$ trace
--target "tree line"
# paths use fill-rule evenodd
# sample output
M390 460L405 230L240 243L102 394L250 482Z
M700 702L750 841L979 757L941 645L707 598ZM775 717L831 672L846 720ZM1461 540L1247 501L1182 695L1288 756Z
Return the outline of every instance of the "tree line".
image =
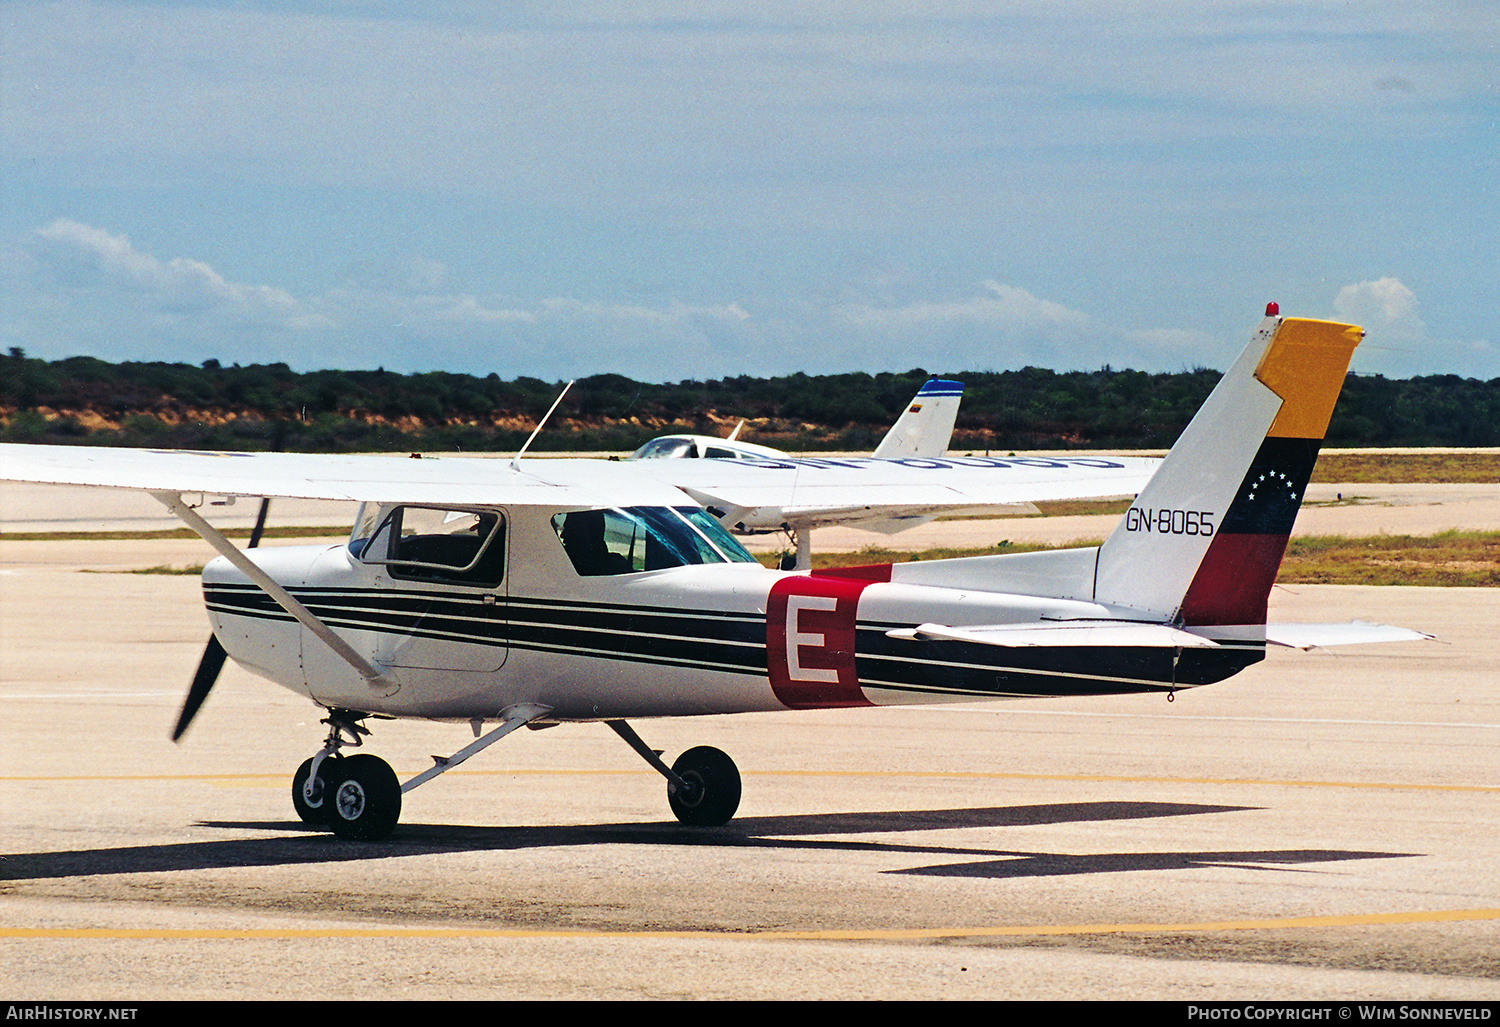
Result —
M89 356L43 361L14 348L0 359L0 441L217 449L313 451L511 451L519 446L562 388L562 382L436 372L402 374L382 369L296 372L283 363L238 365L103 361ZM966 386L952 448L965 451L1088 448L1168 448L1222 375L1208 368L1167 374L1105 368L1063 373L1034 367L992 372L802 374L649 384L609 373L577 381L537 445L544 450L629 450L662 433L723 434L741 417L749 423L740 437L792 450L859 450L873 448L924 381L933 376L958 379ZM1443 375L1401 379L1350 375L1328 431L1329 446L1500 446L1500 379L1486 381Z

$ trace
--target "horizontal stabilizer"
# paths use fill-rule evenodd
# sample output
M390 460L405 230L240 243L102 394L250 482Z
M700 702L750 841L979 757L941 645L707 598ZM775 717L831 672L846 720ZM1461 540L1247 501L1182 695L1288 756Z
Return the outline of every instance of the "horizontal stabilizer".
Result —
M1167 625L1125 621L1091 621L1087 622L1047 624L1011 624L953 627L929 623L908 629L897 629L886 632L887 637L915 641L955 641L1007 647L1103 647L1210 648L1218 646L1214 641Z
M1194 634L1200 632L1220 641L1264 641L1268 644L1300 649L1308 649L1341 645L1389 642L1431 640L1436 636L1404 628L1359 621L1323 624L1301 623L1238 625L1218 625L1186 629Z

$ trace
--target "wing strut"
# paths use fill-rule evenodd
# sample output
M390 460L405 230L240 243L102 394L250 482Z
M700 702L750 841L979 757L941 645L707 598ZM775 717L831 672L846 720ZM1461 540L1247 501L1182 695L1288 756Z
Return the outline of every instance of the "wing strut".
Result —
M540 704L524 703L508 707L501 711L502 724L448 757L433 756L434 766L405 782L400 789L403 794L462 763L473 755L499 740L518 728L551 712L552 707ZM476 720L473 725L477 734L481 722Z
M153 496L270 596L273 600L359 673L371 688L383 696L393 695L400 685L388 677L350 646L205 520L175 492L151 492Z

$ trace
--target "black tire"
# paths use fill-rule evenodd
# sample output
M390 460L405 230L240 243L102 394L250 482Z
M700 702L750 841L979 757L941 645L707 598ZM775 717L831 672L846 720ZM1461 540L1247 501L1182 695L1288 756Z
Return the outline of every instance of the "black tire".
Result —
M315 826L326 826L326 804L324 800L327 794L327 783L340 760L336 757L327 757L320 766L318 785L314 787L315 799L310 802L305 799L303 793L303 785L310 773L313 762L311 758L303 762L294 775L291 791L293 806L299 818L303 823Z
M668 789L669 804L678 821L691 826L717 826L726 823L734 816L741 798L741 781L739 771L730 757L717 748L702 746L685 751L671 767L688 785L688 789Z
M375 756L360 754L340 760L336 768L321 775L327 784L324 820L340 838L373 842L389 835L398 822L401 808L401 793L399 781L387 763Z

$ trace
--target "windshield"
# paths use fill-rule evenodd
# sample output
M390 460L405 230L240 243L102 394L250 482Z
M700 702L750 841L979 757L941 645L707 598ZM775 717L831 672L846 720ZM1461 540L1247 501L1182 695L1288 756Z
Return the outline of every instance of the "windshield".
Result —
M663 437L651 441L638 448L629 459L664 459L684 457L697 457L696 447L692 439L680 437Z
M583 576L619 575L694 564L755 562L753 557L710 515L698 507L635 507L571 512L554 516L551 521L576 571Z

